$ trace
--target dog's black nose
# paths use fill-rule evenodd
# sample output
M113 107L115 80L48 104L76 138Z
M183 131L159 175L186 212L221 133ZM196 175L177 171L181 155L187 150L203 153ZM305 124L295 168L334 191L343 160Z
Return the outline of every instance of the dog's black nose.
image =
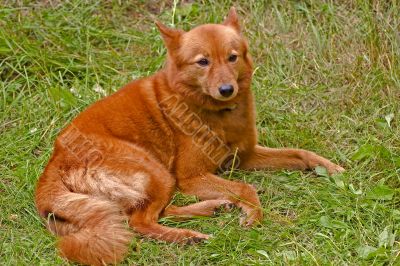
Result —
M234 91L234 89L232 85L228 84L223 84L219 89L220 94L225 97L228 97L232 95Z

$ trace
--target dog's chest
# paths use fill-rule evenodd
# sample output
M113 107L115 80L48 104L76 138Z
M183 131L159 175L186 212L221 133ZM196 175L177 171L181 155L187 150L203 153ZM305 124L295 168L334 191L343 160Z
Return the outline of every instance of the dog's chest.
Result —
M177 126L179 131L178 157L182 161L187 162L191 161L190 165L202 165L210 171L214 171L216 166L217 168L226 161L226 159L242 152L249 148L253 143L253 134L254 130L251 118L247 114L241 110L233 110L210 116L198 116L199 119L196 122L189 125L182 124L184 120L176 121L175 125Z

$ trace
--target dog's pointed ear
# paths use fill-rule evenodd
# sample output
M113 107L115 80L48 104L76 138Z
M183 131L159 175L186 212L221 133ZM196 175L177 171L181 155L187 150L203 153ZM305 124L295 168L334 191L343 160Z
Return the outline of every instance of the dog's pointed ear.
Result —
M239 19L235 8L233 7L231 7L229 12L226 18L222 24L226 26L228 26L232 28L238 32L240 32L240 28Z
M163 40L168 50L172 51L178 48L179 46L180 38L184 32L184 31L176 29L170 28L163 24L159 21L155 21L155 23L161 34Z

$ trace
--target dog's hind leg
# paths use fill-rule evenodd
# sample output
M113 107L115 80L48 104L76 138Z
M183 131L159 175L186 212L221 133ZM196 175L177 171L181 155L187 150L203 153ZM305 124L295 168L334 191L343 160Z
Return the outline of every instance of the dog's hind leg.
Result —
M196 216L214 216L219 209L229 210L235 205L231 201L220 199L215 200L207 200L192 204L185 206L181 206L179 207L174 205L170 205L162 212L162 217L172 216L177 218L182 219L190 218Z
M174 191L174 185L175 181L166 170L162 178L153 177L149 184L149 188L146 193L151 201L145 203L141 208L135 209L130 218L129 225L137 232L144 236L168 242L189 243L198 242L209 237L209 236L192 230L173 228L158 224L158 220L166 205L170 202L171 196Z
M168 205L175 190L175 186L176 180L161 163L144 150L135 145L115 140L111 140L108 146L108 153L104 155L104 160L97 173L93 175L99 185L94 186L95 190L99 192L108 198L118 203L130 217L129 224L134 230L143 236L169 242L196 242L202 239L207 239L209 236L191 230L172 228L158 224L158 220L164 208Z

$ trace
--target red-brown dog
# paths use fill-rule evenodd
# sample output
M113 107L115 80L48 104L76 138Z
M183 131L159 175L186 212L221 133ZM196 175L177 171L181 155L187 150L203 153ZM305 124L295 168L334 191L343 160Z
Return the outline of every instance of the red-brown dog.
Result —
M47 219L47 228L60 237L59 246L62 255L71 260L87 264L98 265L120 261L125 253L132 236L131 231L125 227L124 220L128 220L133 230L145 236L169 242L195 242L209 237L191 230L172 228L158 224L160 216L210 216L218 206L234 203L247 215L242 224L249 225L262 220L262 211L259 199L253 186L241 182L226 180L215 175L218 168L234 164L242 169L311 169L319 165L327 168L330 173L344 171L341 167L309 151L294 149L272 149L257 145L254 102L250 87L252 75L252 62L247 43L241 34L236 11L232 8L223 24L205 24L186 32L169 28L157 22L157 24L169 53L165 68L150 77L134 81L112 95L94 104L81 114L58 136L51 159L39 180L36 191L36 204L41 216ZM202 202L182 207L168 205L174 192L177 188L184 193L197 196Z

